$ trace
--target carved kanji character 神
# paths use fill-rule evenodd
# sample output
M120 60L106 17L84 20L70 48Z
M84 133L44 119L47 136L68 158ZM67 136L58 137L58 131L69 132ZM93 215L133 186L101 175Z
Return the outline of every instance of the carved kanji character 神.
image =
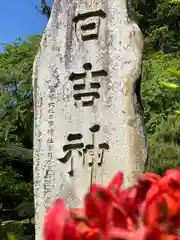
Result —
M73 151L77 151L79 155L79 157L83 157L83 165L85 165L87 155L91 159L88 163L89 167L93 167L94 163L94 158L97 158L98 166L101 166L103 162L104 154L104 150L108 150L110 148L109 147L108 143L101 143L96 145L95 142L95 133L99 132L100 128L100 126L98 125L94 125L90 128L89 129L92 134L92 141L90 144L84 145L84 143L82 141L83 136L79 133L73 134L69 134L67 138L67 139L69 142L74 141L76 141L76 143L72 143L64 145L63 147L63 151L66 152L65 156L61 158L58 159L61 163L66 164L70 159L71 163L71 168L69 172L67 173L71 176L74 176L74 168L73 163L74 159L73 155ZM77 144L77 139L79 141Z

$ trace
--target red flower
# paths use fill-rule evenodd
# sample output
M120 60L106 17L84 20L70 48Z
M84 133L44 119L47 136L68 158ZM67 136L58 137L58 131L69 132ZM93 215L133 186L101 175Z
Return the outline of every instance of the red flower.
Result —
M84 203L85 209L85 213L89 220L92 225L92 226L99 227L103 229L106 228L107 220L109 213L110 215L112 200L112 196L109 190L97 185L92 185L89 192L85 197Z
M98 229L93 228L89 227L86 223L86 217L84 214L84 210L82 209L71 209L69 212L65 207L65 203L61 200L57 200L52 207L49 208L48 213L45 219L44 228L44 234L45 240L70 240L74 239L79 240L81 239L88 240L94 239L93 240L99 239L99 233Z
M108 185L108 187L107 187L112 194L114 194L114 198L115 197L119 198L122 191L121 186L122 188L123 180L123 174L120 170L112 179Z
M180 225L180 169L166 171L164 178L152 173L145 173L140 176L136 185L126 189L122 189L123 175L120 171L115 175L107 187L93 184L90 188L89 193L85 196L84 203L84 209L75 209L67 210L63 201L58 199L53 206L49 208L48 213L45 219L44 230L45 240L100 240L107 240L111 239L130 240L177 240L177 229Z
M124 207L125 208L128 215L129 216L130 216L132 221L136 224L138 224L140 212L142 207L142 205L146 197L146 195L148 191L151 187L152 185L157 183L161 178L159 175L152 173L144 173L146 174L142 174L139 178L137 184L130 188L124 189L120 189L118 193L119 201L120 205Z
M71 239L78 240L82 240L80 239L89 240L94 240L99 239L99 231L97 228L93 228L89 226L87 217L84 214L84 210L82 209L72 209L70 212L70 217L66 223L64 228L64 232L63 237L62 239L67 240L73 240Z
M165 231L163 231L159 228L147 228L146 234L144 239L148 240L152 240L150 239L155 240L177 240L178 238L178 236L177 235L173 233L169 233Z
M180 211L180 170L176 169L174 170L168 170L165 175L165 176L160 179L157 183L152 186L148 192L146 197L144 201L144 207L143 211L145 224L153 226L154 225L161 224L167 221L169 225L174 218L178 218Z
M69 214L68 210L65 208L65 204L63 200L56 200L56 201L53 206L49 208L47 216L45 217L44 230L45 240L59 240L63 239L63 231L64 227L67 217Z

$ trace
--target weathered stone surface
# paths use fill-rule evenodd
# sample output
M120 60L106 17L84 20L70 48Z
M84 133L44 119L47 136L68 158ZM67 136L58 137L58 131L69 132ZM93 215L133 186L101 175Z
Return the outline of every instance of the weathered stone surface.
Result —
M52 14L42 39L40 49L34 64L34 108L35 114L34 137L34 186L36 217L36 240L42 239L42 227L45 210L57 197L64 198L70 207L78 207L82 205L82 200L91 182L107 184L110 179L117 171L123 170L125 179L125 187L133 184L138 174L142 171L146 158L146 146L141 115L141 108L139 96L139 87L141 67L141 59L143 42L140 30L137 25L128 19L125 0L55 0Z

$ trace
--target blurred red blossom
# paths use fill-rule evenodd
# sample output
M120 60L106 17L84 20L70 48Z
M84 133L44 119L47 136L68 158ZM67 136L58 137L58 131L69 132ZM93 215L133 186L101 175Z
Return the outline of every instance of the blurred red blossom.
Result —
M163 177L153 173L145 173L141 175L135 185L127 189L123 189L123 176L122 172L118 172L112 179L107 187L95 184L92 184L87 194L84 198L84 208L80 209L67 209L63 200L57 200L48 210L48 212L45 218L44 229L44 234L45 240L107 240L111 239L130 240L173 240L178 239L180 224L180 168L167 170Z

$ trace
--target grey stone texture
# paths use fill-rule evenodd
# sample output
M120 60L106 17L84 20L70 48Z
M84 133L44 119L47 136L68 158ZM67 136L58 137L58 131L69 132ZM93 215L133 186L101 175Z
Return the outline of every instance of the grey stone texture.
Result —
M91 183L107 184L113 175L120 170L124 172L124 187L130 186L135 182L138 175L142 172L147 155L147 151L144 127L141 114L142 110L140 102L139 89L143 43L141 32L137 25L129 19L125 0L55 0L51 16L41 42L39 51L35 60L33 77L34 93L34 186L36 217L36 240L43 239L42 232L44 215L48 206L52 204L57 197L65 199L69 207L80 207L83 203L83 197Z

